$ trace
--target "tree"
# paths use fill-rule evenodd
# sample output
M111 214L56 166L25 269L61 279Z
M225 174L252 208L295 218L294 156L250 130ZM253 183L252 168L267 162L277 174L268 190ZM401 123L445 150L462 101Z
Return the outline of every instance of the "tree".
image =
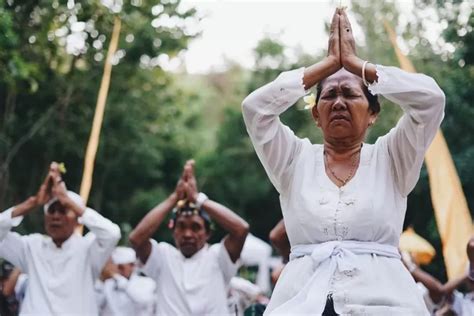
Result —
M166 60L178 55L196 35L190 28L197 20L195 9L183 10L179 1L148 2L132 1L121 7L115 2L108 8L97 2L60 2L52 0L12 2L0 0L0 13L2 14L0 44L0 109L2 124L0 128L0 206L10 205L34 193L51 160L64 161L68 170L66 181L70 188L77 191L82 172L83 157L89 133L108 40L111 33L113 17L119 15L123 23L119 47L115 57L111 84L100 147L98 154L90 204L119 223L136 222L143 213L173 188L182 163L188 158L196 143L191 122L198 124L197 109L187 107L191 96L181 90L172 76L164 70ZM39 230L42 215L27 217L25 230Z

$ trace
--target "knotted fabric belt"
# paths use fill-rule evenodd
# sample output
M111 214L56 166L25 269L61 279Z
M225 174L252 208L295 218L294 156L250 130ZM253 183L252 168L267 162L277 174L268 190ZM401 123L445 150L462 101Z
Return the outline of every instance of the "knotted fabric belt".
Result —
M400 255L398 249L394 246L371 242L351 241L348 240L344 241L331 241L318 244L296 245L291 248L290 261L305 256L310 256L314 264L314 272L310 278L305 284L297 295L271 312L272 315L277 314L304 314L321 315L324 308L329 290L331 278L337 270L341 272L350 272L359 269L357 257L359 255L373 254L380 256L400 259Z

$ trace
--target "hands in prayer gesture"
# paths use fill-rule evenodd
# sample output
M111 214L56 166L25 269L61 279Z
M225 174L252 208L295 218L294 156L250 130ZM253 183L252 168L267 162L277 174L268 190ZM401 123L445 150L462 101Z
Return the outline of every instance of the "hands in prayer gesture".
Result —
M178 182L176 187L175 192L179 201L187 200L187 201L195 203L199 192L197 187L197 183L194 172L194 168L195 160L188 160L184 166L182 175Z
M337 8L334 13L330 28L328 44L328 52L326 57L322 61L306 68L303 80L305 89L309 89L316 84L340 70L342 68L360 77L365 78L367 82L372 82L377 80L377 76L375 66L366 62L357 56L356 51L356 46L351 24L344 8Z
M327 58L330 63L334 65L334 72L342 68L352 72L357 65L363 61L356 56L356 47L351 24L347 16L346 11L342 8L337 8L333 16L330 28L330 32L328 46L328 54Z

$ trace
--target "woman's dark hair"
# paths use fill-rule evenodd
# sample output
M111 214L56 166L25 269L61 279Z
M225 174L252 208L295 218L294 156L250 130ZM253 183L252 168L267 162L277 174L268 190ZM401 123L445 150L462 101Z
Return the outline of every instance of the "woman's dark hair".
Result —
M381 108L380 109L380 104L378 100L378 96L371 93L367 87L363 84L362 80L360 80L360 83L365 96L367 99L369 104L369 108L372 112L376 114L380 112ZM317 104L320 98L323 87L323 86L325 79L324 79L317 85L316 104Z

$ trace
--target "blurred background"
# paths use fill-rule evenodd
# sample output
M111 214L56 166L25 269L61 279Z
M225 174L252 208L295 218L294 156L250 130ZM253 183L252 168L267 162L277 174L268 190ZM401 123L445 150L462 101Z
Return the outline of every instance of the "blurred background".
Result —
M116 17L122 21L118 47L112 58L113 67L89 201L89 205L121 226L125 243L128 233L150 209L173 191L185 160L195 158L199 189L242 215L250 224L252 234L268 241L268 233L281 217L278 195L267 178L246 133L239 106L248 93L273 79L282 71L312 64L326 55L328 23L339 1L252 1L106 0L98 1L50 0L0 0L0 208L5 209L35 193L52 160L64 162L67 169L65 180L69 188L78 192L83 172L84 159L109 44ZM344 1L355 29L359 56L374 63L399 66L383 22L388 21L398 34L397 43L418 70L435 78L447 96L446 114L442 127L470 209L474 209L474 105L474 2L451 0L375 1ZM441 244L431 201L427 172L424 168L416 188L409 196L405 227L410 226L435 247L436 255L426 270L442 281L446 280ZM301 103L284 113L283 120L300 136L320 143L321 135ZM379 121L370 131L367 141L371 143L394 126L402 112L398 107L384 101ZM27 217L20 228L22 233L43 232L43 214L39 211ZM157 233L157 238L170 240L170 233L165 227ZM223 235L217 230L214 240Z

